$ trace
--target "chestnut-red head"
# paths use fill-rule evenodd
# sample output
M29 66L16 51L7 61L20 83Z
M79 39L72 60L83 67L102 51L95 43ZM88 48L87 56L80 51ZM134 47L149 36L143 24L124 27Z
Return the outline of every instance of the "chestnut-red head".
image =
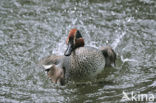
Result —
M75 29L71 29L69 33L67 40L66 38L66 43L68 46L64 54L66 56L70 56L73 50L74 50L79 47L83 47L84 45L84 39L82 37L81 33L78 31L80 30L78 30L74 28Z

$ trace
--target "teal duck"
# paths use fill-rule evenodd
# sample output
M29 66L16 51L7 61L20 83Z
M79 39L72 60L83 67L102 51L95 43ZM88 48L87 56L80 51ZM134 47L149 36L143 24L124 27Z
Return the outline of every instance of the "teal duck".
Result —
M75 29L71 29L68 36L66 40L67 48L62 56L52 55L45 58L40 61L41 65L44 67L48 74L48 76L52 81L52 82L61 84L62 85L66 83L67 81L72 80L77 81L90 80L97 77L96 76L107 66L110 66L114 63L115 66L116 54L113 49L109 46L105 47L101 47L100 49L93 48L95 47L84 46L85 44L81 34L79 30Z

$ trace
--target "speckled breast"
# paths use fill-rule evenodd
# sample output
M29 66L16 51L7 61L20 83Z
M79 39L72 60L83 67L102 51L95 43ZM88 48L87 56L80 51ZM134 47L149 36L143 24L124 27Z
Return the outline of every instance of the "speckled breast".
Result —
M79 48L78 48L74 51L72 53L68 58L69 62L68 60L69 65L67 69L68 72L67 75L69 77L72 79L86 79L90 78L94 77L93 78L104 69L105 63L105 59L101 51L95 48L89 47L81 47Z

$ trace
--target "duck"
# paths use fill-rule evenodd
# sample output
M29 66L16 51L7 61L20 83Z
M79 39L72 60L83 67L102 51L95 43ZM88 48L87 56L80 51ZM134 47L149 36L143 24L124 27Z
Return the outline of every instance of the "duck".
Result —
M71 29L66 40L67 47L64 53L64 55L53 55L46 57L40 61L40 63L45 70L46 71L47 71L48 76L52 81L54 83L63 85L69 81L81 81L92 80L100 73L105 69L105 67L111 66L111 64L114 64L115 65L116 58L116 54L115 52L110 46L102 47L98 49L93 47L87 46L85 46L85 43L83 38L79 30L75 28Z

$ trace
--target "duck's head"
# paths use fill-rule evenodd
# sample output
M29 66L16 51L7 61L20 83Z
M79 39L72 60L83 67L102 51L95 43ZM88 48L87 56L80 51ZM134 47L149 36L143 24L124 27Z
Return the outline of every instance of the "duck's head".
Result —
M83 47L84 45L84 39L83 39L81 34L80 31L74 28L75 29L71 29L68 36L66 40L66 43L68 46L65 52L64 53L65 56L70 56L72 52L73 51L77 48L79 47Z

